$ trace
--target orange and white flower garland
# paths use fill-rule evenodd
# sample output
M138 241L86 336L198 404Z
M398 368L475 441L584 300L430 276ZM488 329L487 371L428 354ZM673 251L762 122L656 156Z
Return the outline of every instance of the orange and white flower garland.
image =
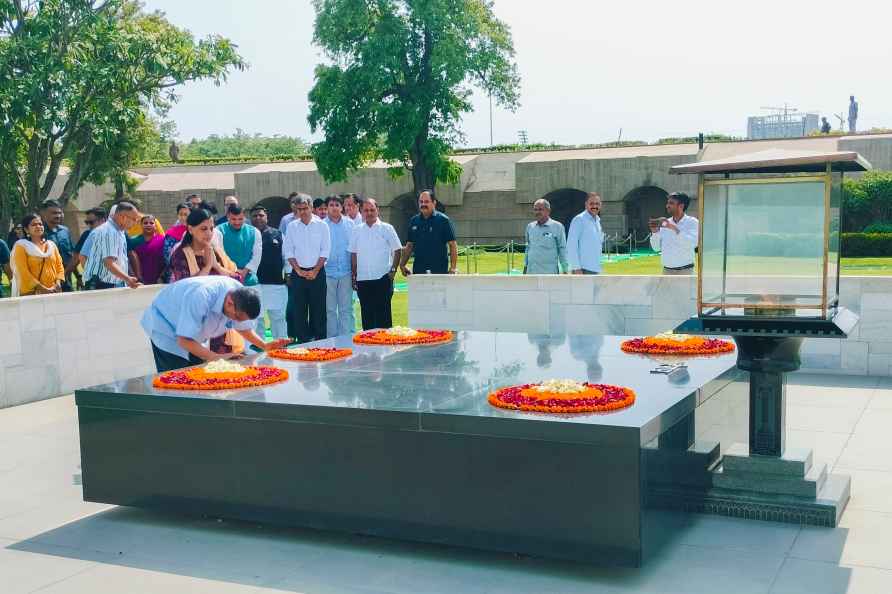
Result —
M675 334L670 331L652 336L624 341L621 345L623 352L634 353L666 355L697 355L729 353L735 351L735 345L731 342L726 340L705 338L697 336Z
M355 335L353 339L355 344L378 345L403 345L426 344L435 344L448 342L454 338L454 332L446 330L417 330L410 328L397 326L389 329L378 329L361 332Z
M266 352L270 357L279 359L303 362L326 362L350 357L353 353L352 349L346 348L324 348L316 347L308 348L299 347L287 349L277 349Z
M613 411L631 406L636 398L635 392L628 388L618 386L566 380L549 380L536 384L526 384L502 388L489 394L487 399L492 406L507 409L551 413L584 413Z
M226 360L215 360L204 366L172 371L163 373L153 379L153 386L157 388L180 390L221 390L263 386L288 380L288 371L272 366L242 366Z

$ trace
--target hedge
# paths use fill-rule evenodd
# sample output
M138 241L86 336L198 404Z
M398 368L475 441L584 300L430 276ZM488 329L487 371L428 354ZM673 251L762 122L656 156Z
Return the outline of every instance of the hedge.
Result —
M892 257L892 233L841 233L841 255L844 257Z

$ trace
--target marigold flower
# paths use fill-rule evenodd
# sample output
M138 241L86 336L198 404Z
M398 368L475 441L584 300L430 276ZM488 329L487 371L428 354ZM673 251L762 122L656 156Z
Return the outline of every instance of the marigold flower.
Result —
M633 353L667 355L698 355L727 353L735 351L735 345L730 341L693 336L670 334L665 333L653 336L622 341L621 348L624 352Z
M570 380L549 380L535 384L526 384L502 388L489 394L488 401L491 405L506 409L550 413L581 413L606 412L629 407L634 403L636 396L634 391L628 388L612 385L583 382L574 382Z
M288 349L277 349L266 352L270 357L279 359L304 362L325 362L350 357L353 353L352 349L346 348L323 348L319 347L307 348L298 348Z
M453 331L443 330L415 330L408 328L398 327L394 329L379 329L366 331L356 334L352 341L357 344L378 345L399 345L432 344L444 343L452 340L454 336Z
M271 366L249 366L245 367L235 364L242 371L235 371L233 366L209 365L205 366L167 372L161 374L153 379L152 385L157 388L177 390L222 390L263 386L288 380L288 372L280 368ZM233 371L213 371L217 369L233 369Z

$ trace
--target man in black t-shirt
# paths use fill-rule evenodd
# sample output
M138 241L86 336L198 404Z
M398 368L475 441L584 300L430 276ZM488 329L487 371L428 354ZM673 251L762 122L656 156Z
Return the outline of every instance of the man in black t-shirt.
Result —
M451 220L444 214L436 209L437 202L433 190L426 190L420 193L418 201L419 214L412 217L409 222L408 238L401 260L400 267L405 277L410 275L407 265L409 258L415 253L411 274L455 274L457 266L457 247L454 230Z
M283 272L284 267L282 253L283 237L281 231L268 225L268 211L263 207L258 206L253 208L251 212L252 225L259 231L262 239L262 254L260 263L256 272L258 278L261 297L261 314L257 319L257 334L263 338L265 331L264 310L269 318L271 333L274 339L288 337L285 313L288 295Z

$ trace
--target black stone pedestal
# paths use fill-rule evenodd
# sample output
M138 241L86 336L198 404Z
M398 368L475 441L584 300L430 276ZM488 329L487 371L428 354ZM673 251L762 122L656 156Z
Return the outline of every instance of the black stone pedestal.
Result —
M782 338L768 337L739 336L734 338L738 346L738 369L750 372L749 452L753 455L781 457L785 449L785 430L786 388L785 373L798 370L801 364L799 353L803 339L799 337L786 337Z
M749 445L735 444L726 449L720 467L710 474L713 487L704 491L680 490L672 494L676 506L682 505L688 510L740 517L835 527L849 499L851 480L849 476L828 474L824 464L813 464L811 450L788 450L785 441L785 374L799 369L801 344L804 338L845 339L858 322L858 317L843 307L835 307L830 317L823 318L758 316L708 315L691 317L674 330L683 334L733 336L738 346L738 368L749 373Z
M749 448L737 443L725 452L721 468L714 473L711 495L716 498L715 508L729 514L762 519L835 527L850 496L850 477L829 475L825 464L812 465L812 450L789 450L785 444L786 373L799 369L802 337L734 336L738 346L738 368L749 373Z

